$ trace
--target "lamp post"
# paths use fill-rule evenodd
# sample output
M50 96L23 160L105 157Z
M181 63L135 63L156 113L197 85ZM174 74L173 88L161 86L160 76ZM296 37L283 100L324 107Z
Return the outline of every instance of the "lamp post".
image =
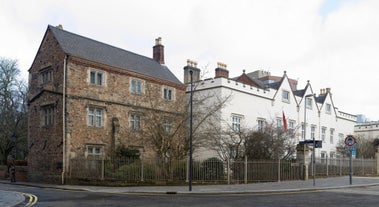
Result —
M14 154L14 160L16 160L17 154L17 143L16 145L17 141L17 137L14 131L11 137L13 143L14 151L15 149Z
M313 185L314 187L316 183L315 182L315 146L316 148L315 140L315 136L313 136L312 139L313 144L312 157L312 167L313 181ZM314 96L314 94L309 94L305 96L304 107L304 140L306 140L306 116L307 102L307 98Z
M190 75L190 140L189 157L190 155L189 166L189 191L192 191L192 187L193 171L193 167L192 148L193 130L193 71L191 70L189 71Z

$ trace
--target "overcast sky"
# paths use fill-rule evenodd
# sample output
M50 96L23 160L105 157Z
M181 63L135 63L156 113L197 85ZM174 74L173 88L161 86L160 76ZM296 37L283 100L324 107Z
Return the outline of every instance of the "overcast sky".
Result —
M330 87L335 105L341 111L353 114L364 114L371 120L379 120L379 46L379 0L220 0L118 0L85 0L0 0L0 56L18 60L20 69L25 79L48 25L62 24L65 30L146 56L151 57L155 38L162 37L162 42L165 47L165 63L181 81L183 77L183 69L187 59L196 60L200 69L208 70L207 77L213 77L217 62L226 63L231 77L239 76L245 68L247 73L259 69L269 71L274 75L282 76L285 70L290 78L297 79L301 90L309 79L314 92L318 94L321 88Z

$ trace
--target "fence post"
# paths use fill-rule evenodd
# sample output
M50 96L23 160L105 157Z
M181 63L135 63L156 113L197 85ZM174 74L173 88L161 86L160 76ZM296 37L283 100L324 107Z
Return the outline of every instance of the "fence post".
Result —
M105 163L104 158L102 158L101 163L101 180L104 180L105 169L104 164Z
M340 169L339 167L340 171L339 169L339 175L342 176L342 157L341 155L339 161L339 165Z
M280 176L281 176L281 172L279 171L281 171L281 167L280 164L281 166L280 158L278 158L278 181L279 183L281 181Z
M189 181L189 163L190 161L189 156L186 163L186 180L187 184Z
M327 153L325 158L326 162L326 176L329 177L329 167L328 156Z
M248 172L248 168L247 170L248 165L247 160L247 156L245 156L245 166L244 177L244 181L246 185L248 182L248 174L247 176Z
M230 160L228 157L227 162L227 183L229 186L230 182Z
M141 161L141 182L144 182L144 163L142 158Z

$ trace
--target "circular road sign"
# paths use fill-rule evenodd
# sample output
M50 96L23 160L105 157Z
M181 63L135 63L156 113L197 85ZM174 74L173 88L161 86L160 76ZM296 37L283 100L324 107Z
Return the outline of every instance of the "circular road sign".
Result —
M351 147L352 146L356 143L356 139L353 137L355 136L349 135L345 138L344 144L345 142L345 145Z

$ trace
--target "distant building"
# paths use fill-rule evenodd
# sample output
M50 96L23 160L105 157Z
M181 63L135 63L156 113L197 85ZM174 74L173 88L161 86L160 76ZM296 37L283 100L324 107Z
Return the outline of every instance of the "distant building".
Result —
M215 77L201 81L199 77L200 70L191 64L184 67L185 83L189 83L188 74L190 70L194 71L195 90L194 94L208 94L206 93L218 94L214 98L232 95L231 101L219 112L222 119L218 124L223 128L230 128L238 130L243 127L258 130L262 128L268 123L276 123L276 126L284 127L284 117L289 131L296 132L292 138L295 144L303 140L310 140L314 137L317 140L322 140L322 148L316 149L316 157L336 157L338 152L336 148L346 135L353 133L356 120L356 116L351 114L340 111L334 104L330 88L322 89L317 96L313 90L309 81L303 89L298 89L297 81L288 77L285 71L282 77L272 76L268 71L255 71L251 73L245 73L245 70L240 76L233 78L229 78L229 72L225 64L219 63L215 71ZM206 146L204 146L195 153L197 157L202 158L218 156L215 150L213 150ZM215 102L210 100L206 102L211 105ZM187 87L187 95L191 88ZM304 127L304 120L306 124Z
M153 58L146 57L112 46L63 30L62 26L55 27L48 26L29 72L29 135L28 139L29 153L28 157L29 179L33 181L58 182L69 174L71 158L100 157L111 156L115 149L120 145L136 149L147 158L156 156L153 145L146 140L145 130L152 124L150 119L152 115L159 116L166 129L173 125L179 114L184 112L185 87L164 64L164 48L159 37L153 49Z
M368 122L363 122L357 123L354 128L354 134L363 138L370 139L375 139L379 138L379 121L372 121Z

